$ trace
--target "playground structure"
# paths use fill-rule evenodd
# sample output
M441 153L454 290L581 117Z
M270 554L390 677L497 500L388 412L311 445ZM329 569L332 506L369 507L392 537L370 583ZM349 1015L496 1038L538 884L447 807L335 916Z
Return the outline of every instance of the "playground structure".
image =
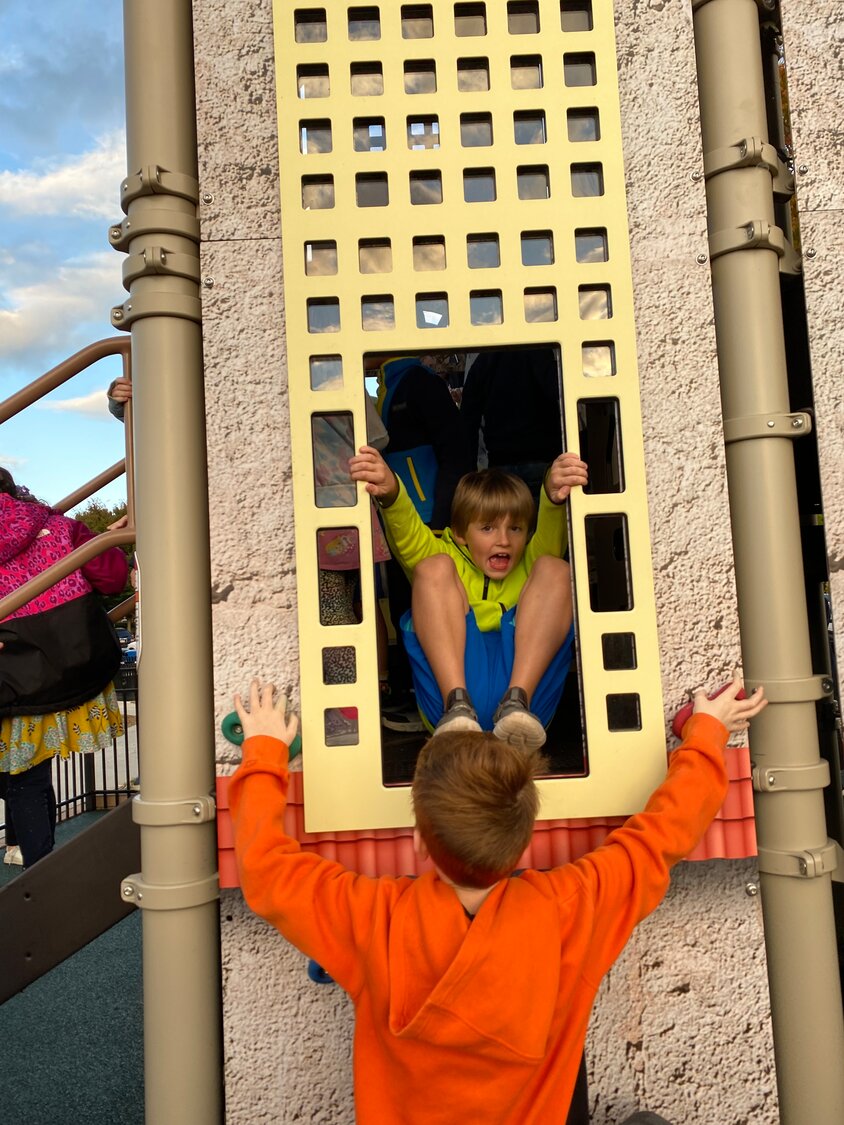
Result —
M793 438L815 427L830 560L844 528L835 378L844 325L834 302L841 187L825 172L832 157L819 124L839 93L821 81L831 32L820 5L783 2L781 16L790 76L805 277L802 285L785 140L769 107L779 86L778 10L749 0L708 0L647 15L617 10L614 46L609 3L548 3L506 5L536 45L564 9L593 15L602 50L617 53L627 221L642 413L641 445L653 556L653 612L660 642L641 695L652 710L662 688L669 717L691 685L727 672L741 636L746 677L764 683L773 704L753 732L754 782L779 1101L773 1095L757 899L743 895L752 865L738 855L720 873L694 869L678 876L686 896L667 903L615 970L593 1018L594 1121L621 1120L640 1098L680 1121L711 1117L832 1125L842 1119L842 1028L832 893L841 787L835 740L817 729L835 677L818 642L821 600L816 560L817 512ZM130 298L112 314L115 326L131 328L134 369L138 553L142 572L144 649L139 675L144 787L133 811L142 834L142 874L124 882L124 895L143 909L148 1122L222 1121L221 1046L226 1050L227 1121L250 1121L262 1101L279 1121L318 1115L351 1121L349 1087L316 1081L312 1068L289 1056L304 1033L323 1038L330 1072L344 1067L349 1013L339 1000L313 999L301 960L248 918L236 891L222 892L222 1011L216 986L220 960L212 791L214 720L227 712L231 693L258 671L297 689L296 608L302 637L314 612L313 567L302 544L315 525L307 506L306 396L289 386L309 365L295 323L310 297L300 278L294 220L279 235L278 166L286 225L297 143L275 125L275 88L294 73L285 52L297 12L323 13L278 2L275 69L270 6L204 1L190 4L126 0L128 172L121 194L127 218L111 230L112 244L128 253L123 273ZM319 749L319 725L307 717L334 700L318 683L311 637L301 642L306 755ZM406 5L393 17L396 44L404 18L446 26L455 5ZM726 985L698 961L685 971L676 946L708 940ZM805 285L813 379L783 311L799 314ZM633 965L653 966L672 957L680 980L650 987ZM377 734L376 705L361 695L361 743ZM476 338L451 326L441 347L470 347ZM391 48L370 39L358 60L371 66ZM372 670L372 640L356 631L360 666ZM360 415L359 389L326 407ZM236 757L220 737L216 759L225 773ZM391 347L419 350L413 325ZM343 355L361 355L370 344L343 338ZM834 611L844 595L834 568L829 585ZM719 1053L720 1091L704 1075ZM173 669L178 669L181 706L172 707ZM620 185L620 151L606 154ZM377 9L349 8L366 25ZM295 523L301 540L294 567L291 534ZM459 13L477 20L482 5L469 4Z

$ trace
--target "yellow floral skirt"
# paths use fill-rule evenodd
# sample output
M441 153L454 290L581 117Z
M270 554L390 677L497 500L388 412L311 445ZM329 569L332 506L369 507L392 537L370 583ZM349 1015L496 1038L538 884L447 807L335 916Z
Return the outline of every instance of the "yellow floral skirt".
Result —
M72 753L89 753L110 747L113 739L123 734L121 714L113 683L109 683L96 697L70 710L34 716L11 716L0 719L0 772L18 774L57 755L66 758Z

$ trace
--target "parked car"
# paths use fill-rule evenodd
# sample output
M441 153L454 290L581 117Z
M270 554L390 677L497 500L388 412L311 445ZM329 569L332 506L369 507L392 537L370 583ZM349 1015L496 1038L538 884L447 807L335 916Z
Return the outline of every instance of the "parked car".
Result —
M120 643L121 649L125 650L127 647L134 639L133 635L130 630L122 627L117 627L115 630Z

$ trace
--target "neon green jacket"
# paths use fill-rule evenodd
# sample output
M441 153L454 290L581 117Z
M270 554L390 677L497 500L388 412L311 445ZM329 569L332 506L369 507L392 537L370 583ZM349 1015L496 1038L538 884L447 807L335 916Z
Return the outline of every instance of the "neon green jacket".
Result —
M410 579L415 568L424 558L441 553L447 554L454 560L458 575L465 589L479 629L483 632L499 630L502 615L516 604L535 560L542 555L561 557L567 542L567 531L565 505L556 505L549 500L543 487L541 492L536 531L528 542L525 552L517 566L501 580L488 578L473 562L467 548L455 542L450 528L445 528L441 537L434 534L421 520L403 485L399 481L399 495L392 505L381 509L391 549Z

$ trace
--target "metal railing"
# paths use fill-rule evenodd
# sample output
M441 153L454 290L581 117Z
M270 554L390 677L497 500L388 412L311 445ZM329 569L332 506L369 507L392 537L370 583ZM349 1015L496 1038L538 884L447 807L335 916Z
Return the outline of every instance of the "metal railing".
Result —
M112 740L112 746L91 754L72 754L65 760L58 755L53 759L52 777L56 794L58 821L64 821L82 813L109 809L132 796L139 772L137 712L137 667L124 661L114 679L122 714L123 735ZM110 547L134 543L134 464L130 400L125 412L125 457L52 506L64 514L125 473L127 494L127 527L102 533L0 600L0 621L64 577ZM0 403L0 425L106 356L122 356L124 377L131 380L131 339L124 337L112 337L94 343L76 353L16 393ZM113 622L120 621L134 609L138 597L134 595L110 610L109 616ZM0 818L0 832L5 840L5 820Z

